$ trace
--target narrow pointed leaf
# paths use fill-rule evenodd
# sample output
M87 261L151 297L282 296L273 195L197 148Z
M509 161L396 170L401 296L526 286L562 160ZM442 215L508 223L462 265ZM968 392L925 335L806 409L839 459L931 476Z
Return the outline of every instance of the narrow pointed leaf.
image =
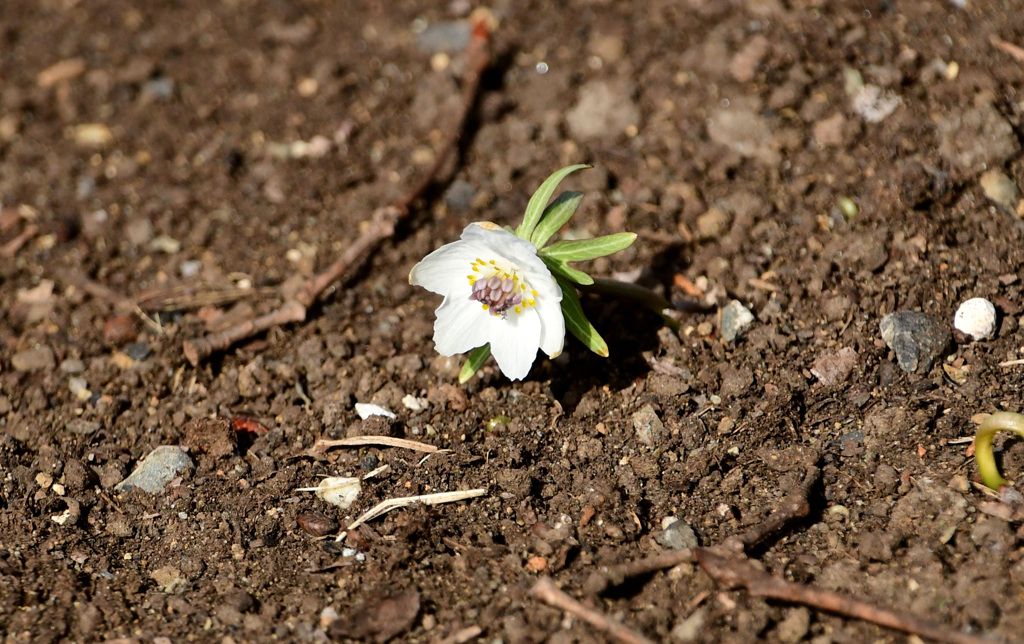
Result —
M609 353L608 345L585 316L574 287L568 282L558 279L563 295L561 305L567 329L591 350L602 357L608 357Z
M582 261L609 255L629 247L638 236L634 233L618 233L586 240L567 241L558 242L539 251L542 255L565 262Z
M572 283L587 286L594 283L594 279L584 272L568 266L565 262L549 258L542 255L541 259L556 277Z
M583 197L583 192L566 191L561 194L545 209L541 219L532 235L531 240L537 248L542 248L547 241L570 219L577 209Z
M463 384L469 381L483 365L491 354L490 345L488 343L471 351L459 374L459 383Z
M557 188L558 184L568 175L578 170L589 167L584 164L577 164L560 169L547 178L532 196L529 202L522 222L514 234L523 239L530 239L545 210L546 205Z

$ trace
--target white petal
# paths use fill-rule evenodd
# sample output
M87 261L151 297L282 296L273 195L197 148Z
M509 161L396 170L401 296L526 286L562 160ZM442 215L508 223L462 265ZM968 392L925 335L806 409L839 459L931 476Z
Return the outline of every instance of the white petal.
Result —
M552 358L557 357L562 351L566 332L564 317L560 305L546 300L538 303L535 308L541 323L541 333L539 341L539 348Z
M435 350L441 355L448 356L466 352L490 342L493 335L500 335L495 326L507 322L482 310L482 305L465 297L447 297L437 310L434 331Z
M461 241L457 241L446 245L432 252L412 268L409 275L409 282L413 285L421 286L432 292L444 295L449 295L456 285L468 284L467 276L471 273L471 265L479 248Z
M504 323L504 331L490 338L491 352L503 374L513 380L523 379L528 374L536 356L540 341L541 329L541 318L534 309L527 309L520 315L510 316L505 320L495 319Z

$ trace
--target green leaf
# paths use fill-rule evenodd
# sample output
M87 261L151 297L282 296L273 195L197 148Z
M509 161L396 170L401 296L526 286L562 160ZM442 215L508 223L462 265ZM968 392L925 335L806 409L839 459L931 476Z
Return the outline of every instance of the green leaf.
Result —
M568 175L578 170L589 167L584 164L577 164L560 169L549 176L532 196L529 202L522 222L517 229L515 234L519 237L526 240L530 239L544 212L545 207L561 181Z
M609 353L608 345L585 316L574 287L569 283L561 279L557 279L562 290L562 296L561 305L567 329L591 350L602 357L608 357Z
M570 267L563 261L541 256L542 260L556 278L560 278L568 282L586 286L594 283L594 279L584 272Z
M638 236L634 233L618 233L610 235L584 240L558 242L541 250L540 254L548 257L566 262L588 260L609 255L629 247Z
M540 222L532 234L531 241L538 248L542 248L547 241L570 219L575 212L583 198L583 193L568 191L561 194L545 209Z
M464 384L470 380L483 365L491 354L489 343L471 351L459 374L459 383Z

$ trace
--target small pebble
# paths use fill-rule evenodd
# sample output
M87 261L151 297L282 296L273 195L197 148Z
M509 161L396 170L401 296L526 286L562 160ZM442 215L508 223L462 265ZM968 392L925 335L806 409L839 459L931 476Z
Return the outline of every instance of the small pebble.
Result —
M737 337L741 336L754 320L753 314L737 300L732 300L722 309L721 328L721 337L726 342L733 342Z
M1020 192L1017 186L1013 180L997 169L990 169L981 175L979 182L987 198L999 205L1008 208L1014 207L1020 196Z
M56 365L56 360L53 352L48 346L42 346L15 353L11 358L11 364L15 371L22 372L52 370Z
M202 262L198 260L183 261L180 267L180 271L183 278L189 278L198 275L202 268Z
M900 368L909 373L929 371L937 359L943 355L951 342L952 335L948 328L939 320L923 312L911 311L901 311L884 316L880 324L881 335L886 344L895 354Z
M697 536L691 526L686 522L674 517L665 517L662 522L662 531L656 534L655 539L658 544L663 546L672 550L682 550L688 548L695 548L699 544Z
M85 378L77 377L70 377L68 383L69 391L78 399L82 401L88 400L91 397L92 393L88 388L88 383Z
M665 434L665 426L654 410L652 406L648 404L632 415L632 421L638 440L647 447L654 448L660 444Z
M994 305L985 298L972 298L962 303L956 312L954 319L954 325L956 329L972 337L974 341L984 340L992 337L996 329L996 311Z
M389 410L377 405L368 403L355 403L355 410L360 417L364 420L373 416L383 416L390 419L396 419L396 415Z
M153 495L162 491L167 484L184 471L193 467L193 462L185 452L178 446L166 446L158 446L140 462L129 476L115 486L116 490L120 492L138 488Z
M67 359L62 361L59 368L63 372L69 374L76 374L84 372L86 368L84 361L77 359Z

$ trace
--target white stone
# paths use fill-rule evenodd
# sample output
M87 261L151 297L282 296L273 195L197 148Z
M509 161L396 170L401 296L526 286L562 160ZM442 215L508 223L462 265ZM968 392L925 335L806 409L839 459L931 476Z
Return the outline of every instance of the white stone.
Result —
M365 419L374 416L383 416L392 419L396 419L396 415L394 413L387 409L377 405L368 403L355 403L355 409L360 418Z
M954 325L956 329L972 337L975 341L987 339L994 335L996 328L996 311L994 305L985 298L972 298L962 303L955 314Z

